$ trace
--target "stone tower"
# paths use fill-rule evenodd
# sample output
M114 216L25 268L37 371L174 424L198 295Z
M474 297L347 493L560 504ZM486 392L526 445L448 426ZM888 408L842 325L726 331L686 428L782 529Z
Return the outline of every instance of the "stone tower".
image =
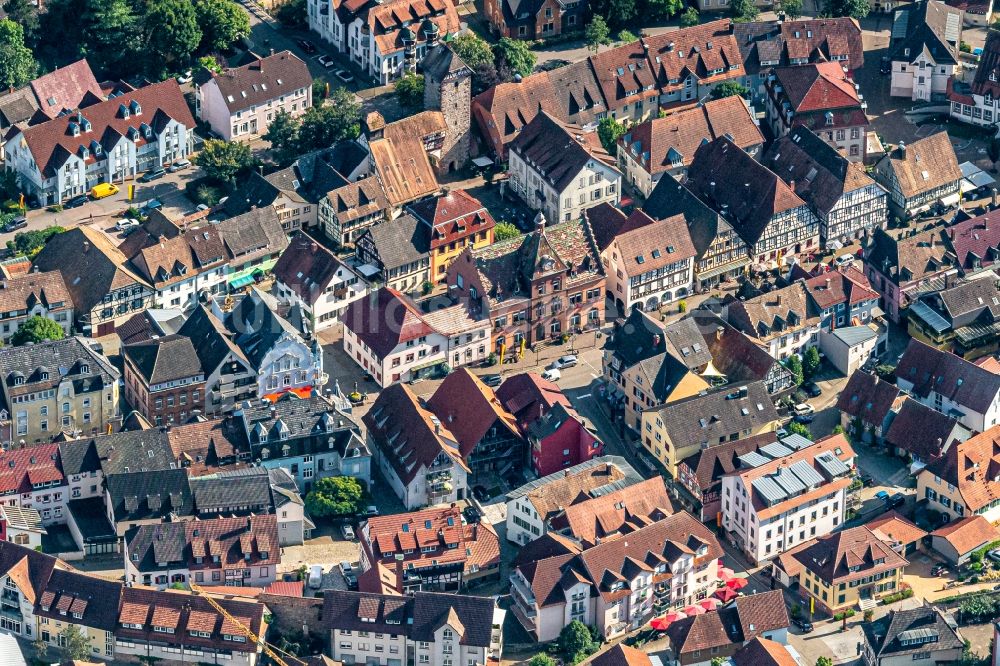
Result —
M464 167L469 158L471 123L471 87L472 71L446 44L438 44L429 50L421 65L425 81L424 104L426 110L441 110L447 125L446 136L436 168L440 174L456 171Z

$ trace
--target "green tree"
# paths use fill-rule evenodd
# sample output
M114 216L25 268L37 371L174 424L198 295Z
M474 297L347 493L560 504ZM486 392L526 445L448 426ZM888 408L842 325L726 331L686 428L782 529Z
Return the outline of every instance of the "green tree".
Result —
M50 238L58 233L65 231L65 229L59 226L51 226L44 229L21 232L15 234L13 241L8 241L7 246L17 255L23 255L33 258L41 249Z
M64 329L53 320L39 315L34 315L25 320L18 328L11 338L12 346L21 346L29 342L36 343L48 340L61 340L64 336Z
M228 49L239 40L250 35L250 25L249 14L239 5L231 0L196 0L195 5L195 11L202 30L202 47L210 50L223 51Z
M626 29L623 29L618 32L616 39L617 41L626 44L628 44L636 41L640 38L630 31Z
M831 658L826 656L820 656L816 661L815 666L833 666L833 662Z
M828 15L836 17L851 17L859 20L864 18L868 15L870 8L867 0L828 0L826 8Z
M474 71L484 65L494 65L494 53L488 43L470 30L449 42L450 48Z
M691 27L696 25L699 23L700 17L696 8L692 7L688 7L681 16L680 23L681 27Z
M843 426L839 424L838 424L834 426L834 427L831 434L835 435L840 434L845 434L845 430Z
M398 99L401 104L409 109L413 110L423 107L424 95L425 81L423 76L412 73L407 73L395 82L395 92Z
M558 637L558 643L559 649L565 660L574 664L578 663L594 652L598 647L594 642L589 627L578 620L574 620L563 628Z
M229 142L222 140L209 139L205 143L201 152L194 158L194 162L203 169L208 177L234 184L237 175L248 170L254 166L255 160L248 144L241 142Z
M59 634L61 649L65 659L69 661L89 659L91 653L91 646L88 637L82 633L80 629L71 624L65 627Z
M271 144L272 155L277 163L283 167L292 163L298 155L299 137L299 121L291 116L288 112L282 109L277 112L262 137Z
M802 16L803 4L802 0L781 0L780 5L781 11L785 13L788 18L793 19L797 19Z
M187 0L147 0L143 17L143 36L147 61L147 70L151 72L167 71L188 63L201 42L202 32L193 4Z
M37 70L37 65L32 52L25 44L24 30L21 25L8 18L0 20L0 88L18 88L28 83L34 76Z
M275 11L275 18L285 26L293 28L304 28L308 27L308 17L306 0L284 0Z
M785 367L792 373L796 387L804 381L803 367L801 361L798 356L793 354L786 359L784 363Z
M791 434L796 434L811 440L812 436L807 426L798 422L792 421L784 428Z
M756 5L754 0L733 0L730 6L732 15L736 22L748 22L755 21L759 16L759 10Z
M805 352L802 364L804 376L807 378L811 379L819 369L821 364L821 359L818 348L814 347L811 347Z
M610 30L604 19L600 16L594 16L591 22L586 26L585 39L588 49L597 53L601 45L606 45L611 43L610 34Z
M497 222L494 228L494 237L496 242L504 241L513 238L519 237L521 234L520 230L512 223L508 222Z
M493 47L496 64L499 70L501 66L512 72L524 77L531 74L536 63L536 57L525 42L504 37Z
M355 516L363 510L365 499L365 492L359 481L352 477L339 476L337 477L324 477L315 482L305 501L305 505L309 514L316 517Z
M720 99L731 96L737 96L746 97L750 91L744 86L735 81L725 81L712 88L711 95L713 99Z
M10 169L0 170L0 200L11 200L18 201L21 193L16 172Z
M2 8L8 18L22 26L24 33L26 43L33 44L40 23L37 8L32 4L31 0L7 0L3 3Z
M723 666L726 660L724 658L720 657L713 657L711 661L711 666Z
M622 27L629 24L637 16L638 12L636 4L636 0L609 0L609 17L613 26L618 27Z
M540 653L533 656L528 662L528 666L556 666L556 661L551 657L544 653Z
M301 118L299 133L299 152L303 153L315 150L328 148L339 141L356 139L360 132L361 106L354 94L344 88L336 88L325 105L310 107Z
M197 61L198 66L218 74L222 73L223 69L216 58L210 55L206 55L198 58Z
M598 134L601 144L608 153L613 156L617 154L617 141L626 131L626 126L610 116L606 116L599 121L598 128Z
M647 9L650 14L658 18L664 19L672 17L684 11L685 5L684 0L648 0Z
M31 644L35 654L36 658L42 662L45 662L48 651L48 643L47 643L39 637Z
M83 18L84 42L87 46L87 58L92 64L105 72L138 71L136 58L139 48L139 18L128 0L86 0L86 13Z

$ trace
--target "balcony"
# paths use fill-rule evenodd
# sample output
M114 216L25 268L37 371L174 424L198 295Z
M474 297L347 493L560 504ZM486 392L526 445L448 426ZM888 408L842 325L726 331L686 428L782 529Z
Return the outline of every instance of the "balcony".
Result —
M523 581L520 577L515 574L511 574L509 578L511 585L512 596L516 602L525 604L526 612L530 612L531 616L534 617L535 613L534 607L536 602L533 592Z

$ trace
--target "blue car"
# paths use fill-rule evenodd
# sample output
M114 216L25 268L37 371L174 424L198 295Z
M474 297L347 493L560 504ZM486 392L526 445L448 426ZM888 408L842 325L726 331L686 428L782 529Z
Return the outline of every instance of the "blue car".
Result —
M875 494L875 498L884 501L888 501L889 495L887 491L881 490Z

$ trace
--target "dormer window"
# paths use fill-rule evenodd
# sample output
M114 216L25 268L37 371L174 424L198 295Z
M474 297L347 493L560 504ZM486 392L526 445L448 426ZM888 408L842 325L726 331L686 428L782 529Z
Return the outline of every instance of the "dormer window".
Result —
M78 124L74 122L70 122L68 126L70 134L75 137L80 136L80 128Z
M128 108L123 104L119 104L119 116L122 118L130 118L130 112Z
M834 117L833 113L829 111L825 113L825 122L827 126L832 126L834 123Z
M142 114L142 110L141 106L138 101L132 100L129 105L132 114L137 116Z
M85 364L81 364L80 369L81 374L89 374L90 371L89 364L83 363Z
M81 121L82 130L85 132L90 132L92 129L92 125L90 121L86 118L82 118Z
M89 158L90 154L89 149L82 145L79 148L79 154L81 158L85 160Z

